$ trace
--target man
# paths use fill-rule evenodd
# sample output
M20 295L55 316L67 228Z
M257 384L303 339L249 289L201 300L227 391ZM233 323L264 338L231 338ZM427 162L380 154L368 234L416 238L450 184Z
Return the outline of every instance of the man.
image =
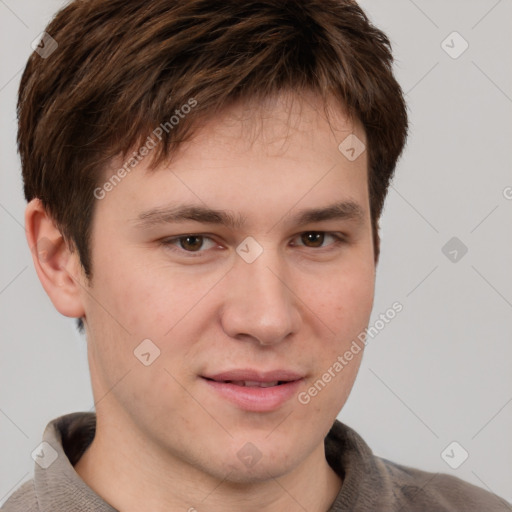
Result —
M34 478L13 494L1 510L190 511L399 511L509 510L500 498L451 476L427 473L375 457L360 435L336 420L353 386L364 350L364 332L371 314L379 249L378 222L391 178L407 137L407 115L402 93L392 73L389 41L351 0L251 1L88 0L71 2L52 22L23 74L19 95L19 144L27 202L26 228L37 274L58 312L77 319L86 336L96 413L74 413L55 419L45 430Z

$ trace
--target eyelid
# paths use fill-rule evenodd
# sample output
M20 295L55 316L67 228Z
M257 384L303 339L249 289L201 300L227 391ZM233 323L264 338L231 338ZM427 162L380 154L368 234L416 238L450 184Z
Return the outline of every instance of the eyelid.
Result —
M347 242L347 238L344 234L336 232L324 231L308 230L310 231L305 231L298 234L293 237L295 238L300 237L305 234L310 233L319 233L324 235L333 237L335 241L327 246L323 246L319 248L312 247L311 249L318 249L316 250L327 249L328 247L335 246ZM300 246L308 248L305 244Z
M218 249L220 244L216 241L214 237L208 234L200 233L188 233L166 238L160 240L159 243L170 250L186 257L201 257L211 249L192 251L187 251L179 247L178 244L179 240L189 237L200 237L206 240L210 240L216 244ZM347 236L343 233L318 230L307 230L296 234L291 238L293 240L305 234L312 233L317 233L332 237L335 241L327 246L315 247L311 247L301 244L296 244L292 247L301 247L307 249L312 249L319 253L328 250L332 247L336 247L347 242Z
M178 253L181 255L186 255L186 257L195 257L202 256L208 250L191 251L187 251L179 247L178 244L180 240L189 237L200 237L204 240L209 240L218 246L219 245L213 237L206 234L198 233L188 233L186 234L170 237L165 238L160 240L159 243L170 250Z

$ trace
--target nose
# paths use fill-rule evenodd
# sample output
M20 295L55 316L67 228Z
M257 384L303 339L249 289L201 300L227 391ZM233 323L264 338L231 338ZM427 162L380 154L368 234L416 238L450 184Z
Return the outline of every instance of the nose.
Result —
M247 263L240 258L235 263L233 269L228 273L229 278L225 284L226 293L221 315L221 323L224 330L230 337L242 340L250 339L262 345L273 345L279 343L294 333L298 332L301 321L299 306L300 301L293 292L290 274L279 262L277 257L266 256L262 256L252 263Z

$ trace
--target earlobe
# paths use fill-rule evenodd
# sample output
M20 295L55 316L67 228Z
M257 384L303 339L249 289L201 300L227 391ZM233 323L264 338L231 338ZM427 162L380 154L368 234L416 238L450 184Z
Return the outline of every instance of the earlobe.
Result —
M25 215L25 228L27 241L31 251L35 269L42 285L56 309L65 316L79 318L85 314L82 302L81 288L83 287L80 263L77 251L72 252L59 230L45 210L39 198L30 201L26 208Z

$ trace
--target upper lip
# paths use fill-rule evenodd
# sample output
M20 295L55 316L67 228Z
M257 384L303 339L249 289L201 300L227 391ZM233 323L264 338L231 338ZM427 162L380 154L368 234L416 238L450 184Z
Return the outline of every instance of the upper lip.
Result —
M233 369L235 370L224 371L219 373L202 375L202 377L218 381L241 381L264 382L262 383L280 381L294 381L302 379L303 375L297 372L291 370L279 369L268 371L260 371L253 369Z

